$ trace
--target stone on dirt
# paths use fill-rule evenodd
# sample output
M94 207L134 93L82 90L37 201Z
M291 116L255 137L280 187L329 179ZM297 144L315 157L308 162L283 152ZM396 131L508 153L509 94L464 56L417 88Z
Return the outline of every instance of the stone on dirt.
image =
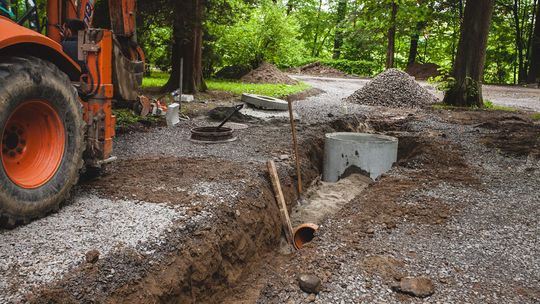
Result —
M88 251L85 256L85 259L87 263L91 263L92 264L96 263L99 259L100 252L98 250L94 249L89 251Z
M383 106L395 108L417 108L437 102L437 98L415 81L413 77L397 69L390 69L375 77L365 86L355 92L347 98L349 102L372 106Z
M312 274L308 274L304 273L298 276L298 280L300 288L305 292L310 293L316 294L320 292L321 286L321 280L316 276Z
M429 278L421 277L405 277L400 280L400 282L391 287L396 291L408 294L416 297L423 298L430 296L434 293L435 289L434 285Z

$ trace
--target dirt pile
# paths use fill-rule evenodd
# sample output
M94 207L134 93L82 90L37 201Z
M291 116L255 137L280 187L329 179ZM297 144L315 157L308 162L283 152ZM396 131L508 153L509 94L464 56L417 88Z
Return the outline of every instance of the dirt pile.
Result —
M437 101L437 98L416 82L412 77L405 73L396 69L390 69L377 76L364 87L358 90L346 99L349 102L373 106L383 106L397 108L415 108L434 103Z
M429 78L438 76L440 74L438 70L440 68L437 64L431 63L427 63L423 64L419 63L415 63L407 67L406 72L408 74L418 79L424 80Z
M311 75L325 76L336 77L345 77L350 76L343 72L332 67L327 66L322 64L321 62L317 61L318 62L311 63L295 69L291 70L292 72L297 73Z
M251 71L251 67L249 65L237 64L239 65L234 65L225 67L218 71L215 75L216 78L225 79L239 79L247 74Z
M277 68L273 64L264 63L256 69L251 71L240 79L242 82L249 83L256 83L285 84L292 85L297 84L297 81L291 78Z

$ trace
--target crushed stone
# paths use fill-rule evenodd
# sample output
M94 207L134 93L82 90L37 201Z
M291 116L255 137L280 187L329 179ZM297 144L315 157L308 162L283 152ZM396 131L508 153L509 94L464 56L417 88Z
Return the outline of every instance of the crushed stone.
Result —
M360 104L374 106L381 106L397 108L417 108L437 102L437 98L415 81L413 77L397 69L389 69L378 75L364 87L358 90L348 97L347 101Z

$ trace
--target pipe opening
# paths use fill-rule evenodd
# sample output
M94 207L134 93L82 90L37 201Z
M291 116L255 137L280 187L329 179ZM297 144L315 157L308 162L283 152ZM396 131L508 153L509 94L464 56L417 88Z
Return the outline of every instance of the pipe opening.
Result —
M301 249L305 244L310 242L313 240L314 236L316 230L318 230L318 225L309 223L305 224L303 224L299 226L295 229L293 237L294 239L294 245L296 249Z

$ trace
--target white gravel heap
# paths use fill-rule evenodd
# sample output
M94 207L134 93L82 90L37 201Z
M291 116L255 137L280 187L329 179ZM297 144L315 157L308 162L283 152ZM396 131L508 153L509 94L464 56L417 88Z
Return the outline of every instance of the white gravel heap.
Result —
M358 90L348 97L347 101L360 104L372 106L383 106L397 108L415 108L434 103L438 99L414 80L415 79L406 73L396 69L389 69L374 78L364 87Z

